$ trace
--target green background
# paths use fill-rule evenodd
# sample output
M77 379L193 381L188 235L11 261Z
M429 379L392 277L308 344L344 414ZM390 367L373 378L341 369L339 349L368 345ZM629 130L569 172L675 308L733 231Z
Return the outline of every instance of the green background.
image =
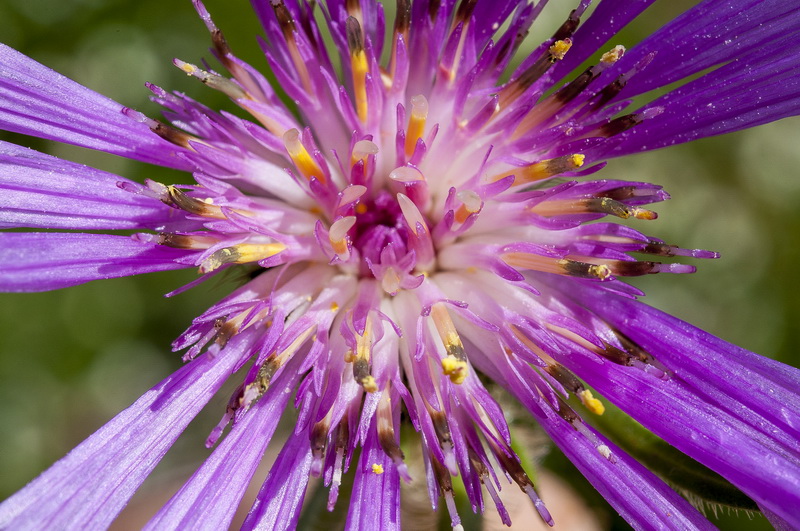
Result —
M655 275L636 282L648 293L647 301L741 346L794 365L800 364L795 346L799 319L797 270L800 242L800 159L797 118L761 128L611 162L600 176L661 183L674 199L656 206L658 221L636 223L638 229L684 247L712 249L723 254L721 260L693 262L700 268L695 275ZM58 292L0 295L0 498L7 497L181 364L179 354L170 353L169 343L207 306L227 293L229 286L211 283L169 300L160 296L196 277L190 270L97 282ZM0 40L75 80L155 118L160 110L149 101L144 81L188 93L213 107L231 107L223 98L171 66L173 56L194 63L208 56L209 36L188 1L155 0L0 0ZM266 66L254 39L260 30L245 1L210 0L205 3L238 55L260 69ZM186 176L107 155L10 135L3 138L136 179L150 178L163 182L185 182ZM224 409L225 396L216 398L159 469L160 477L187 474L206 453L201 442ZM674 2L667 6L657 6L611 43L631 46L691 2ZM572 2L554 1L535 28L533 43L551 33L572 6ZM767 527L761 519L721 520L724 529ZM617 519L600 517L610 527L624 527ZM553 466L562 467L561 460L550 458Z

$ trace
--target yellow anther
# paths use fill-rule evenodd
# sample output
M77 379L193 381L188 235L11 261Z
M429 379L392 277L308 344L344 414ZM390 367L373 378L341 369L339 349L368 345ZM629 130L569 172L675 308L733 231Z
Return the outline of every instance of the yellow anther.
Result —
M335 312L338 311L339 307L339 306L336 302L332 302L330 306L331 311Z
M598 399L593 396L592 392L588 390L583 390L585 391L580 392L579 396L582 402L587 409L593 413L597 415L601 415L605 412L605 407L603 403Z
M579 168L584 165L585 155L581 154L574 154L540 161L533 164L504 172L492 178L494 182L514 174L514 185L530 183L549 178L559 174Z
M468 365L466 361L456 359L454 356L447 356L442 361L442 368L445 375L449 376L451 381L455 384L462 384L466 378L468 373Z
M289 129L283 136L284 144L296 167L305 178L309 180L315 178L319 181L325 183L325 178L319 166L309 153L303 144L300 138L300 132L296 129Z
M378 391L378 387L375 379L371 374L361 380L361 384L366 392L373 393Z
M371 468L373 473L379 475L384 473L384 469L382 465L378 464L373 464Z
M233 246L220 249L203 261L200 267L200 273L204 274L215 270L223 265L232 263L241 264L255 262L274 256L283 251L287 248L283 243L253 244L243 243Z
M553 61L562 60L571 47L572 43L571 39L557 40L548 50Z
M413 154L418 140L423 135L428 113L428 102L424 95L415 95L411 100L411 110L406 131L405 150L406 156L409 157Z
M355 212L358 214L363 214L367 212L367 206L363 203L358 203L355 208Z
M626 50L624 46L618 45L609 51L603 54L601 58L601 62L608 64L612 64L619 60L622 57Z

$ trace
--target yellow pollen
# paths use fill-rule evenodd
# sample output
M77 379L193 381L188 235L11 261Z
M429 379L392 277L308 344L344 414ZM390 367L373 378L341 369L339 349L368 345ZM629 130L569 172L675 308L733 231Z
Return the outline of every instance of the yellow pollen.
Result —
M526 184L549 178L559 174L579 168L583 166L585 161L585 155L580 153L560 157L543 160L530 165L513 169L495 176L490 180L495 181L514 175L514 185Z
M622 57L626 50L624 46L618 45L609 51L603 54L601 58L601 62L608 64L612 64L619 60Z
M339 305L335 302L332 302L330 306L331 311L335 312L339 309Z
M361 380L361 384L366 392L373 393L378 391L378 387L374 377L370 375Z
M253 244L244 243L220 249L204 260L200 267L200 273L203 274L216 270L223 265L232 263L241 264L254 262L268 258L278 254L286 249L286 245L281 243Z
M566 39L562 40L559 40L549 47L549 52L553 60L562 60L571 47L572 43L571 39Z
M283 136L284 144L296 167L304 177L310 181L313 177L324 184L325 178L320 168L311 156L303 144L300 138L300 132L296 129L289 129Z
M580 393L580 398L586 408L593 413L597 415L601 415L605 412L605 407L603 403L598 399L593 396L592 392L588 390L585 390Z
M424 132L428 111L428 102L424 95L415 95L411 100L411 110L406 131L405 152L407 157L412 157L418 140Z
M372 472L377 475L383 474L384 473L384 469L382 465L378 464L373 464L371 468L372 468Z
M466 361L459 360L452 356L447 356L442 361L442 368L445 375L449 376L451 381L455 384L462 384L466 378L468 371L468 365Z

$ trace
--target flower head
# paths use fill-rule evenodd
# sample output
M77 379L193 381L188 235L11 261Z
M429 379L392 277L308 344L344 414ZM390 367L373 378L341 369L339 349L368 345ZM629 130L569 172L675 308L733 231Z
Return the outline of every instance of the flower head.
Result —
M799 373L730 345L635 300L642 294L623 280L634 275L694 272L683 258L717 258L711 251L686 249L636 230L657 215L649 206L669 198L660 186L596 174L610 158L748 127L797 113L800 13L783 1L741 2L706 0L631 50L604 43L649 4L603 1L582 25L590 1L583 0L533 53L511 67L520 44L545 3L398 1L394 21L387 21L382 4L373 1L253 2L267 36L261 44L277 84L234 56L202 3L194 4L212 35L214 55L226 73L176 60L176 67L229 97L242 112L217 112L186 96L148 85L168 120L157 121L78 86L8 48L0 48L0 126L192 172L196 184L139 183L2 143L0 183L15 192L4 200L3 227L135 231L134 235L38 232L0 233L0 287L18 292L54 289L92 280L176 268L197 268L201 277L187 287L229 271L246 273L244 284L202 314L173 344L187 364L0 507L1 526L107 526L197 412L232 374L240 382L206 444L215 451L150 523L150 527L226 527L290 400L298 413L294 428L245 522L245 527L281 528L296 523L309 477L318 475L329 488L328 508L335 507L344 472L355 469L348 528L399 528L399 482L426 483L432 504L447 507L454 528L460 527L453 482L461 480L475 512L491 503L509 524L500 491L510 480L528 495L544 522L554 522L515 451L503 409L491 391L497 386L516 399L622 515L636 526L710 527L688 502L584 419L603 414L608 400L673 446L718 473L756 502L775 521L800 526ZM420 434L426 478L411 476L399 434L411 428ZM630 99L713 67L711 71L634 110Z

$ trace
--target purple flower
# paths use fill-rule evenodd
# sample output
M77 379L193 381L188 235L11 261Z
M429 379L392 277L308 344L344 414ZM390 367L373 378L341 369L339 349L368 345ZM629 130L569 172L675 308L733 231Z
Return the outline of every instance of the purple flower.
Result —
M634 275L694 272L683 257L716 258L715 252L680 248L605 218L653 220L649 205L669 198L658 185L594 177L608 159L758 125L800 113L800 8L783 0L705 0L630 50L605 43L652 2L603 0L589 17L583 0L556 31L516 68L508 66L543 5L503 0L448 2L399 0L393 22L375 1L252 2L267 35L261 45L278 84L235 57L200 1L194 0L227 75L176 60L176 66L232 99L242 113L216 112L189 98L148 84L168 121L159 122L98 95L6 47L0 47L0 127L194 173L195 185L139 183L13 145L0 143L0 226L57 230L0 233L0 288L6 291L47 291L95 280L177 268L197 268L201 277L182 290L227 271L245 272L249 280L197 318L173 344L187 363L0 506L2 528L97 528L109 525L194 416L235 372L244 377L206 443L214 452L148 525L152 528L226 528L290 400L299 417L245 522L245 528L287 528L296 524L310 475L322 477L334 507L344 471L355 469L347 529L398 529L400 481L426 485L433 505L447 507L454 528L460 527L452 483L460 480L475 511L492 504L508 523L499 490L513 481L528 495L544 521L554 523L513 449L504 411L486 387L489 380L515 398L624 518L637 528L711 528L711 524L666 483L585 421L611 402L672 446L719 474L753 500L776 525L800 528L800 372L739 348L636 301L642 294L621 279ZM403 416L420 435L427 477L411 477L399 442ZM705 73L632 111L630 98Z

